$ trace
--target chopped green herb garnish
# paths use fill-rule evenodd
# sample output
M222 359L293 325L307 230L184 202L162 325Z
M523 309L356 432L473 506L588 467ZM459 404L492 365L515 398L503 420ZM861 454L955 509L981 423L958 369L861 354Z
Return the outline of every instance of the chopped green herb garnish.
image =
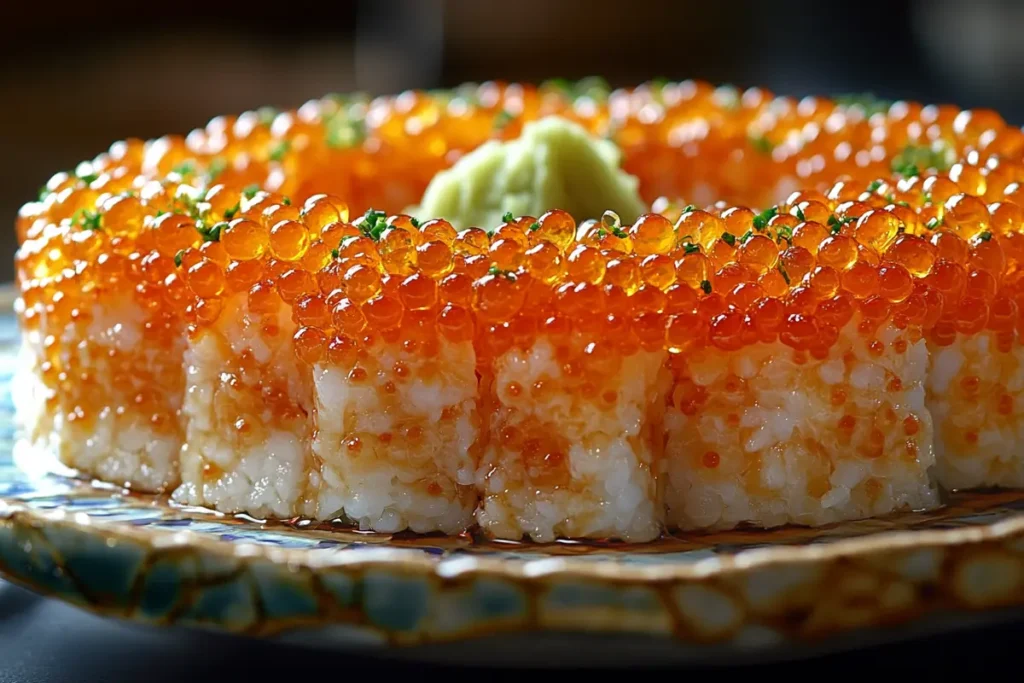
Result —
M943 221L937 217L934 217L928 221L925 225L926 229L932 230L936 229L941 226Z
M801 207L797 206L796 209L796 216L799 220L803 222L806 221L806 217Z
M684 244L684 254L688 255L689 254L696 253L700 251L700 246L695 244L689 243Z
M916 164L909 163L894 167L893 171L907 178L921 175L920 174L920 170Z
M260 186L256 184L252 184L243 189L243 196L247 199L252 199L260 190Z
M724 232L721 237L722 240L730 246L734 246L736 242L736 237L732 234L728 232Z
M223 157L216 157L209 163L207 171L210 181L214 180L226 170L228 163Z
M702 281L700 286L703 291L707 294L712 294L712 284L707 280Z
M418 219L414 217L410 217L409 219L411 224L414 228L418 229L421 227L421 223Z
M497 277L503 277L508 280L514 282L516 279L515 273L510 270L503 270L497 267L492 265L488 270L488 274Z
M278 112L275 108L268 106L263 106L256 111L260 124L268 127L271 125L278 114Z
M870 117L877 113L883 113L888 111L892 105L892 101L879 98L870 93L861 93L857 94L848 94L835 97L835 104L849 108L856 107L862 109L866 117Z
M894 194L890 192L885 195L885 200L891 203L895 201L895 198Z
M232 220L237 213L240 209L240 204L236 203L235 205L229 208L225 211L223 215L226 220Z
M326 131L326 141L328 146L335 149L350 148L360 144L366 137L365 121L361 118L351 118L348 114L347 110L343 108L328 118L323 125Z
M182 249L175 254L174 259L174 263L176 267L181 267L182 263L183 256L186 250Z
M539 222L534 222L529 226L529 230L531 231L535 231L540 230L541 226Z
M81 209L73 215L72 223L86 230L101 230L101 216L98 212L84 209Z
M767 226L770 220L778 214L778 207L772 207L753 217L753 228L759 232L763 231Z
M874 193L882 186L883 182L879 180L873 180L868 187L868 192Z
M624 239L628 237L628 233L620 227L614 227L611 231L614 236L621 239Z
M792 245L793 230L788 226L783 225L778 228L776 236L776 241L783 239L787 240Z
M749 138L751 144L758 153L765 155L770 155L774 148L773 143L765 136L758 136Z
M38 194L38 198L41 202L50 192L48 187L44 185L39 189Z
M158 209L156 213L156 217L159 217L167 213L168 212L162 209Z
M95 173L79 174L77 173L75 174L84 184L89 185L96 180L100 176Z
M986 242L992 240L992 233L988 231L984 231L978 235L979 239Z
M753 230L748 230L747 232L742 235L740 239L740 243L743 244L753 236Z
M839 219L833 213L828 220L828 224L831 228L832 234L838 234L844 225L851 223L856 220L855 217L849 216Z
M218 222L211 227L207 228L201 223L197 223L197 230L206 242L215 242L220 240L221 233L223 229L228 227L227 222Z
M339 256L339 251L336 247L334 250L333 248L331 253L333 259L337 259Z
M502 217L503 222L508 223L512 223L514 220L514 216L512 212L508 210Z
M290 149L290 140L280 140L271 149L269 153L269 161L280 162Z
M291 204L291 199L288 197L284 197L282 200L282 204L286 206L290 206Z
M517 117L510 112L504 109L496 115L494 121L494 128L497 130L503 129Z
M173 173L176 173L182 176L194 175L196 166L194 160L187 160L175 166L172 170Z
M356 224L364 234L374 240L378 240L387 227L385 212L376 210L370 208L360 221Z
M947 170L950 164L949 151L947 146L941 142L930 147L926 146L908 145L897 155L892 159L891 166L893 171L905 177L919 176L921 169L933 169L937 171Z
M603 239L608 233L604 228L598 228L597 231L597 235L599 239Z
M905 201L899 201L894 203L898 206L908 208L910 207L909 203Z
M777 269L782 276L786 284L789 285L791 281L788 273L782 261L777 262Z
M682 210L681 214L685 214L696 210L697 208L694 204L689 204Z

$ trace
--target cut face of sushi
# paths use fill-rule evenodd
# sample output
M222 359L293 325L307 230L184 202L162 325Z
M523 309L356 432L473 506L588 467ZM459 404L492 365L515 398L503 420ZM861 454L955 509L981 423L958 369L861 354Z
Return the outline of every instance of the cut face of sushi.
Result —
M471 526L477 498L473 483L480 425L476 402L477 384L473 346L469 341L452 342L437 333L432 314L421 315L407 311L401 333L395 330L364 334L358 343L346 338L335 340L327 357L314 367L317 431L312 450L322 464L322 485L318 500L318 515L322 518L346 517L364 530L461 533Z
M958 335L949 346L930 345L931 358L927 386L927 402L936 424L935 443L939 483L950 490L984 487L1023 487L1024 482L1024 349L1010 336L1002 340L996 333L986 331L975 335Z
M932 508L940 502L929 472L934 462L932 422L923 397L928 355L923 341L891 325L882 326L872 337L858 333L855 317L823 359L800 355L780 342L751 345L729 353L710 348L672 357L675 381L666 418L669 480L666 495L670 525L684 529L733 527L742 523L768 528L789 523L813 525L886 514L898 510Z
M293 352L291 309L276 297L257 314L250 311L245 295L235 295L227 300L216 323L200 330L189 341L185 357L187 381L183 411L187 424L187 443L181 455L182 483L174 497L181 503L211 507L219 511L282 519L313 515L319 478L310 449L312 429L312 392L308 369L300 363Z
M526 348L515 347L498 356L485 372L481 390L489 441L477 475L483 501L477 516L483 531L498 538L549 542L559 537L647 541L660 535L663 518L656 470L661 464L663 434L661 414L668 382L664 352L639 350L621 357L610 352L607 344L588 343L578 335L563 339L542 336Z
M40 456L56 458L68 467L107 482L145 492L167 492L178 483L178 452L183 438L177 414L184 386L181 359L184 343L178 335L168 334L172 321L139 303L131 290L113 287L84 295L77 315L67 319L53 314L53 306L60 306L61 296L43 302L44 292L26 291L20 305L26 325L21 363L14 387L18 424Z

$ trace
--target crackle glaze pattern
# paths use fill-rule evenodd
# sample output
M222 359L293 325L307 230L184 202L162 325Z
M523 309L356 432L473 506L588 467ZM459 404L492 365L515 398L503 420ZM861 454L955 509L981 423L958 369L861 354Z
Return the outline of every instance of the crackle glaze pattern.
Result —
M171 505L162 500L39 470L15 452L9 386L18 332L9 314L0 322L0 573L17 583L107 615L160 624L183 624L257 635L315 631L352 642L411 645L499 633L604 632L666 636L680 647L717 645L738 650L811 645L824 636L847 635L885 626L920 624L946 614L969 616L1024 604L1024 493L999 492L952 497L941 510L825 527L685 535L642 546L486 543L470 537L443 538L359 533L327 526L274 525Z

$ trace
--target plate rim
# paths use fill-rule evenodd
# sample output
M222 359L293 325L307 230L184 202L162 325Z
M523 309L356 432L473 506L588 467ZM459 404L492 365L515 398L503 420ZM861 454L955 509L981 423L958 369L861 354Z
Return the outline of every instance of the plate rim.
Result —
M246 540L225 541L190 529L158 530L94 518L83 512L70 512L62 508L39 510L16 498L0 497L0 522L8 525L57 526L88 535L100 534L109 540L143 544L154 551L188 547L226 559L264 560L313 570L348 569L353 571L401 569L440 579L500 577L517 581L559 578L645 584L703 581L719 576L756 573L760 569L783 566L828 564L849 559L864 559L899 551L958 548L964 546L1024 539L1024 511L994 523L948 529L887 530L810 544L790 544L749 548L684 563L636 564L594 561L571 555L493 556L466 553L444 560L415 548L390 546L384 543L370 547L283 548Z

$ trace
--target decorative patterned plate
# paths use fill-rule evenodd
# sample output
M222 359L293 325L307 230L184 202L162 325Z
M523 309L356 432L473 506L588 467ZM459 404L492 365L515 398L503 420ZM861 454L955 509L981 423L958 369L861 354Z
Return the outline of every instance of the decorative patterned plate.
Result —
M546 546L360 533L323 526L282 525L173 506L156 497L139 495L54 472L16 453L10 382L19 332L7 307L0 320L0 571L13 582L107 615L150 623L192 626L341 647L391 646L390 655L552 664L736 660L741 655L792 657L938 629L953 629L1015 614L1024 600L1024 493L1001 492L952 496L944 509L807 530L746 531L674 537L646 547L561 543Z

